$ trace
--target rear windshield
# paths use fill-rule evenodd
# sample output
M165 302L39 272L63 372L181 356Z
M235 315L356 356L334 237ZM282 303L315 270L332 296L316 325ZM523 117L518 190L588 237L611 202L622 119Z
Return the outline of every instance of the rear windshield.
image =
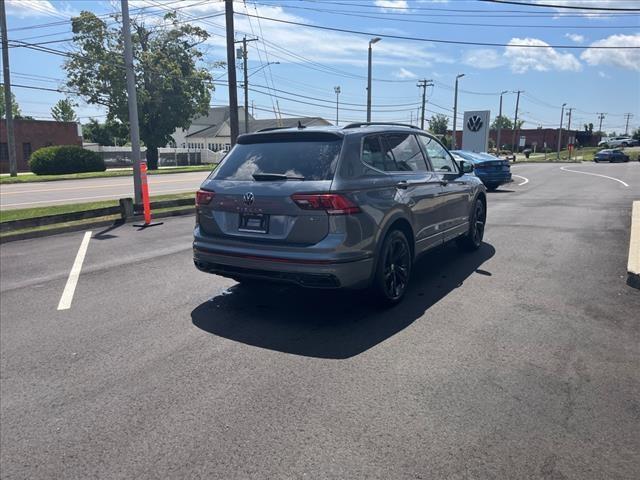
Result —
M218 180L253 181L253 174L278 174L296 177L302 177L306 180L332 180L342 147L342 139L337 138L333 140L313 140L270 142L245 144L237 144L228 155L217 171L214 178Z

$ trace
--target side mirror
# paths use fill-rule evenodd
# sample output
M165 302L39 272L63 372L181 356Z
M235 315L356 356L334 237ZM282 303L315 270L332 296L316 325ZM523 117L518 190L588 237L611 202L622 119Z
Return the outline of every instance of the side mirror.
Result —
M460 167L463 174L471 173L474 171L474 167L472 163L465 161L461 160L460 163Z

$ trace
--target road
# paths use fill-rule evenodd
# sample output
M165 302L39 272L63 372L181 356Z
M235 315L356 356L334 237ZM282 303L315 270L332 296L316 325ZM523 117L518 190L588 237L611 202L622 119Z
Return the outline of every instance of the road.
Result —
M449 245L420 259L405 301L393 309L379 312L365 293L299 291L289 287L252 287L196 271L190 257L192 217L168 219L164 225L141 231L129 225L93 232L70 309L56 310L83 237L82 232L5 244L0 249L0 376L1 388L0 457L3 479L169 478L244 479L256 478L495 479L638 479L640 462L640 292L625 285L631 201L640 197L640 163L567 166L581 173L560 170L560 165L515 165L518 182L489 195L489 214L484 246L474 254L461 254Z
M8 184L0 186L0 209L12 209L36 207L58 204L64 204L99 201L133 196L133 177L111 177L102 178L15 184ZM196 172L155 175L148 176L150 195L157 195L186 192L195 192L209 172Z

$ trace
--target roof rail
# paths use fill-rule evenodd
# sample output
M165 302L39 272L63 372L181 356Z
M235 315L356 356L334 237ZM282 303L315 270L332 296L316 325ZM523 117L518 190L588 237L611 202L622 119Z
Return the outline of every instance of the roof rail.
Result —
M414 125L400 123L390 122L354 122L356 123L351 123L343 127L343 129L359 128L365 126L399 126L411 128L420 130L420 128Z

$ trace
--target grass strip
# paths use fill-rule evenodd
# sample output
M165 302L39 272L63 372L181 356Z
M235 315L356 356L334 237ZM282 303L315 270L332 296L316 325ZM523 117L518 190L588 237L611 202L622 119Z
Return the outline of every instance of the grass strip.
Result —
M0 223L9 221L27 219L45 216L76 212L108 207L119 205L119 200L109 200L74 204L56 205L41 207L36 207L23 209L7 210L0 211ZM190 198L194 198L194 193L185 193L159 195L150 197L151 202L158 201L176 200ZM55 224L46 227L56 227L65 224ZM86 220L97 221L97 219L88 219Z

